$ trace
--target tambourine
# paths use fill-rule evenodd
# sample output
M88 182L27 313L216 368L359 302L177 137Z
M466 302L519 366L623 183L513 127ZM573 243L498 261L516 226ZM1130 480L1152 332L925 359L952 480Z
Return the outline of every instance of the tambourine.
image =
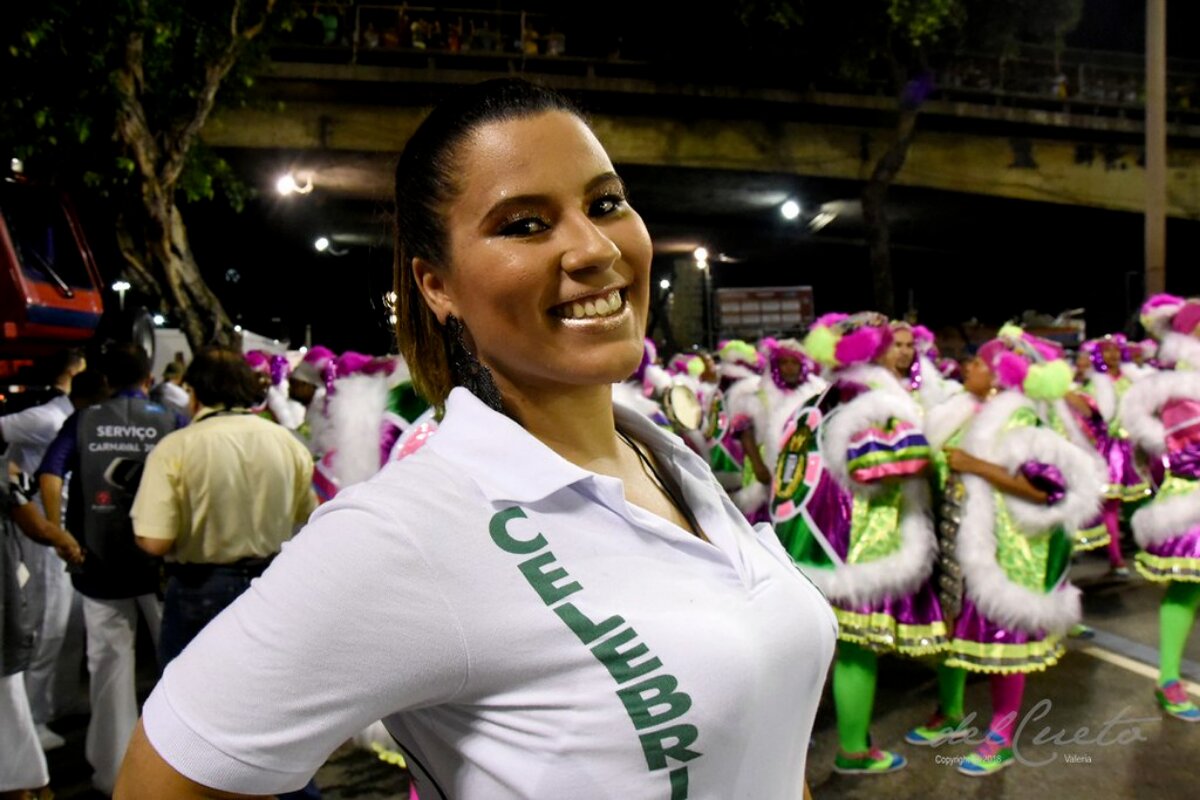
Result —
M663 404L665 413L672 424L683 430L690 431L700 430L703 419L703 408L695 393L688 386L681 384L674 384L663 394Z

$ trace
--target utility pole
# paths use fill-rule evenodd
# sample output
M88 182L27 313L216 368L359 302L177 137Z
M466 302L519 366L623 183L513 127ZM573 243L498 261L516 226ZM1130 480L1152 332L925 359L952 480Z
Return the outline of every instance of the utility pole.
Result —
M1166 186L1167 173L1166 152L1166 0L1146 0L1146 45L1145 164L1145 289L1147 297L1166 290L1165 260L1166 256Z

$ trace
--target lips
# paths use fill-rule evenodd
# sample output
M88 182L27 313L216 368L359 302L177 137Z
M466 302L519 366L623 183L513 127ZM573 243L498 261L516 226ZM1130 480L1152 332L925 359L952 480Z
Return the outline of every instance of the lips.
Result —
M552 308L550 314L565 319L578 319L601 318L612 316L619 313L625 305L624 290L614 289L604 293L590 296L561 304Z

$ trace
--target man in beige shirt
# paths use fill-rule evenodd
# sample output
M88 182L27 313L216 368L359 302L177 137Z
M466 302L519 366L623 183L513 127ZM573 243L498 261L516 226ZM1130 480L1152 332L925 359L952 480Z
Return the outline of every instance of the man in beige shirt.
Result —
M148 456L131 514L137 545L151 554L165 556L168 575L159 648L161 667L178 655L200 630L249 586L316 506L311 486L313 465L309 452L287 429L247 410L262 400L266 387L237 352L213 347L201 350L188 368L183 381L190 395L193 424L165 436Z

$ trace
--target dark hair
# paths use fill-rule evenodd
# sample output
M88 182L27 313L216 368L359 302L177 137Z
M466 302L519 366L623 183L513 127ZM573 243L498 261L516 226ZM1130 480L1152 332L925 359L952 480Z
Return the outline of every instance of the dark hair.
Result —
M70 397L72 404L78 408L82 408L99 403L108 398L110 394L108 380L103 372L94 368L88 368L74 376L71 386Z
M184 374L184 367L179 361L170 361L165 366L163 372L163 377L165 380L169 380L173 378L180 377Z
M76 369L85 359L84 351L79 348L67 348L47 358L44 365L48 376L52 380L56 380L61 376L72 370Z
M423 298L412 269L413 258L420 258L444 270L447 264L447 234L443 211L462 189L458 178L457 152L464 140L479 126L558 110L583 118L579 110L561 94L518 78L502 78L464 87L430 113L408 141L398 161L395 176L395 250L396 332L400 350L410 369L415 390L436 406L441 406L454 385L463 382L453 369L451 351L453 342Z
M103 372L107 378L110 389L115 392L131 389L146 381L151 375L151 365L145 350L135 343L121 343L108 347L103 356Z
M185 371L184 380L192 389L199 403L210 408L244 408L254 406L262 402L266 395L267 380L248 365L241 354L235 351L215 346L202 347Z

